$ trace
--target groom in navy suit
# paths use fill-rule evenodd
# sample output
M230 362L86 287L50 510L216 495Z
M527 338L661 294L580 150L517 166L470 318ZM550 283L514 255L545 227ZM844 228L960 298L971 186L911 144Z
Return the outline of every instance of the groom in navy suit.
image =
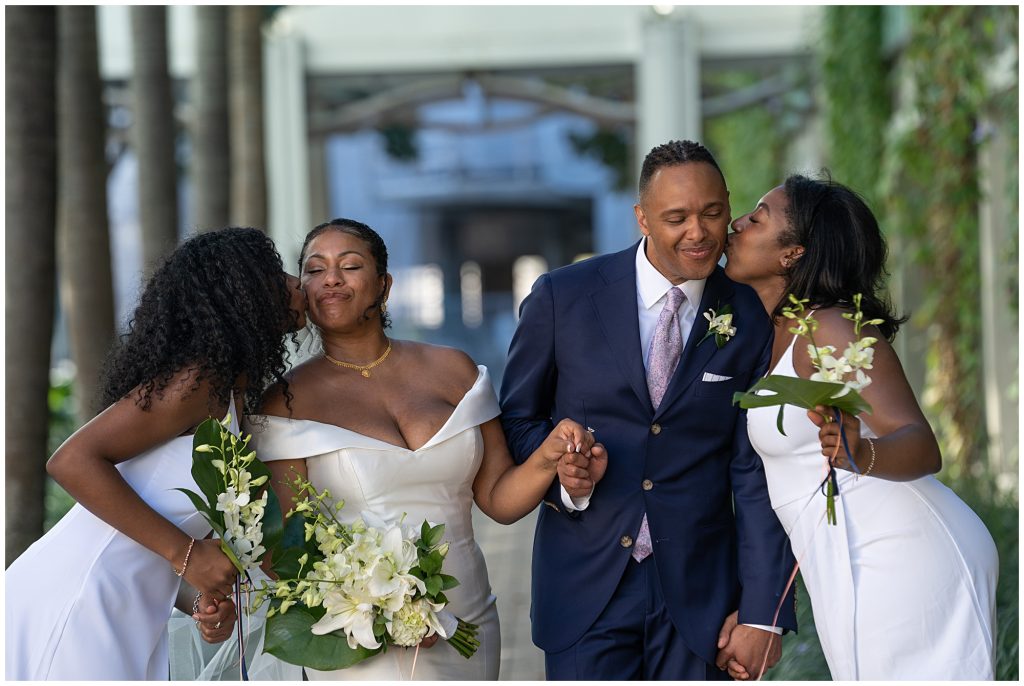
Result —
M675 141L653 148L643 162L635 211L643 239L626 250L557 269L541 277L523 303L501 388L502 421L513 456L520 461L531 455L561 418L569 417L592 429L607 453L599 460L571 453L564 459L539 515L533 553L532 639L545 651L548 679L727 679L716 664L739 664L753 678L767 653L770 667L781 654L780 628L796 629L792 590L784 601L781 596L794 564L787 539L770 505L762 464L748 441L745 414L732 405L733 392L746 390L767 371L772 347L772 325L753 289L730 281L717 263L724 249L731 214L725 180L715 160L702 145L688 141ZM731 313L731 323L719 319L709 333L712 318Z

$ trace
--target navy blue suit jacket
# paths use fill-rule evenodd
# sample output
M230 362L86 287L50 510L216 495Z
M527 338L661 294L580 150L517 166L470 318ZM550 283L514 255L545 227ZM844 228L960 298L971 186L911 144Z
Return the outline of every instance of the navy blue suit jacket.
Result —
M635 538L646 511L657 565L670 617L689 648L709 663L715 662L717 636L726 615L739 608L739 622L770 625L794 563L787 538L770 505L762 463L748 441L745 414L731 403L733 392L746 390L767 371L772 347L772 325L753 289L729 280L720 267L708 278L696 319L677 368L657 411L649 397L639 335L634 247L558 269L541 277L522 305L501 388L502 423L514 458L521 463L537 448L559 420L567 417L595 429L595 436L608 450L608 468L585 511L569 513L563 508L557 478L540 510L533 551L532 623L534 643L548 652L560 652L577 641L602 611L615 590L633 550L623 537ZM709 325L702 313L731 303L736 334L719 350L713 337L701 342ZM778 626L796 629L792 590L779 615ZM704 380L704 372L730 378L725 381ZM648 491L641 486L646 479L653 483Z

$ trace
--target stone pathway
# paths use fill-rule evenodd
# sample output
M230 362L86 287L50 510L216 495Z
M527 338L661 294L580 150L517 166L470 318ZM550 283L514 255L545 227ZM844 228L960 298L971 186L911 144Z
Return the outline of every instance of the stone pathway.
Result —
M535 681L544 680L544 665L543 652L532 643L529 613L530 607L531 570L533 536L537 515L536 511L510 526L499 525L474 507L473 522L476 540L484 553L492 589L497 598L502 640L500 680Z

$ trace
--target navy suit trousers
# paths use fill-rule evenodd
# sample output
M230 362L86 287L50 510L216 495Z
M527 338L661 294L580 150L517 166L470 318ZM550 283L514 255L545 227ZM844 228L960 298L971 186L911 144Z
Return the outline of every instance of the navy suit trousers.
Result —
M548 680L730 680L727 673L708 663L689 649L673 625L665 604L654 559L652 555L639 563L631 558L611 600L594 623L575 644L561 652L545 654L546 674Z

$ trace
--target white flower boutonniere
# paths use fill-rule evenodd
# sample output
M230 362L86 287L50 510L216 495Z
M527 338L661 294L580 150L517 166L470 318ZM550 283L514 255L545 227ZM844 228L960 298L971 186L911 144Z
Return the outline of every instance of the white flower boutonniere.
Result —
M708 331L699 343L714 335L715 342L718 348L722 348L736 333L737 329L732 325L733 317L731 305L727 304L720 308L718 312L714 309L710 309L702 315L708 320L709 324Z

